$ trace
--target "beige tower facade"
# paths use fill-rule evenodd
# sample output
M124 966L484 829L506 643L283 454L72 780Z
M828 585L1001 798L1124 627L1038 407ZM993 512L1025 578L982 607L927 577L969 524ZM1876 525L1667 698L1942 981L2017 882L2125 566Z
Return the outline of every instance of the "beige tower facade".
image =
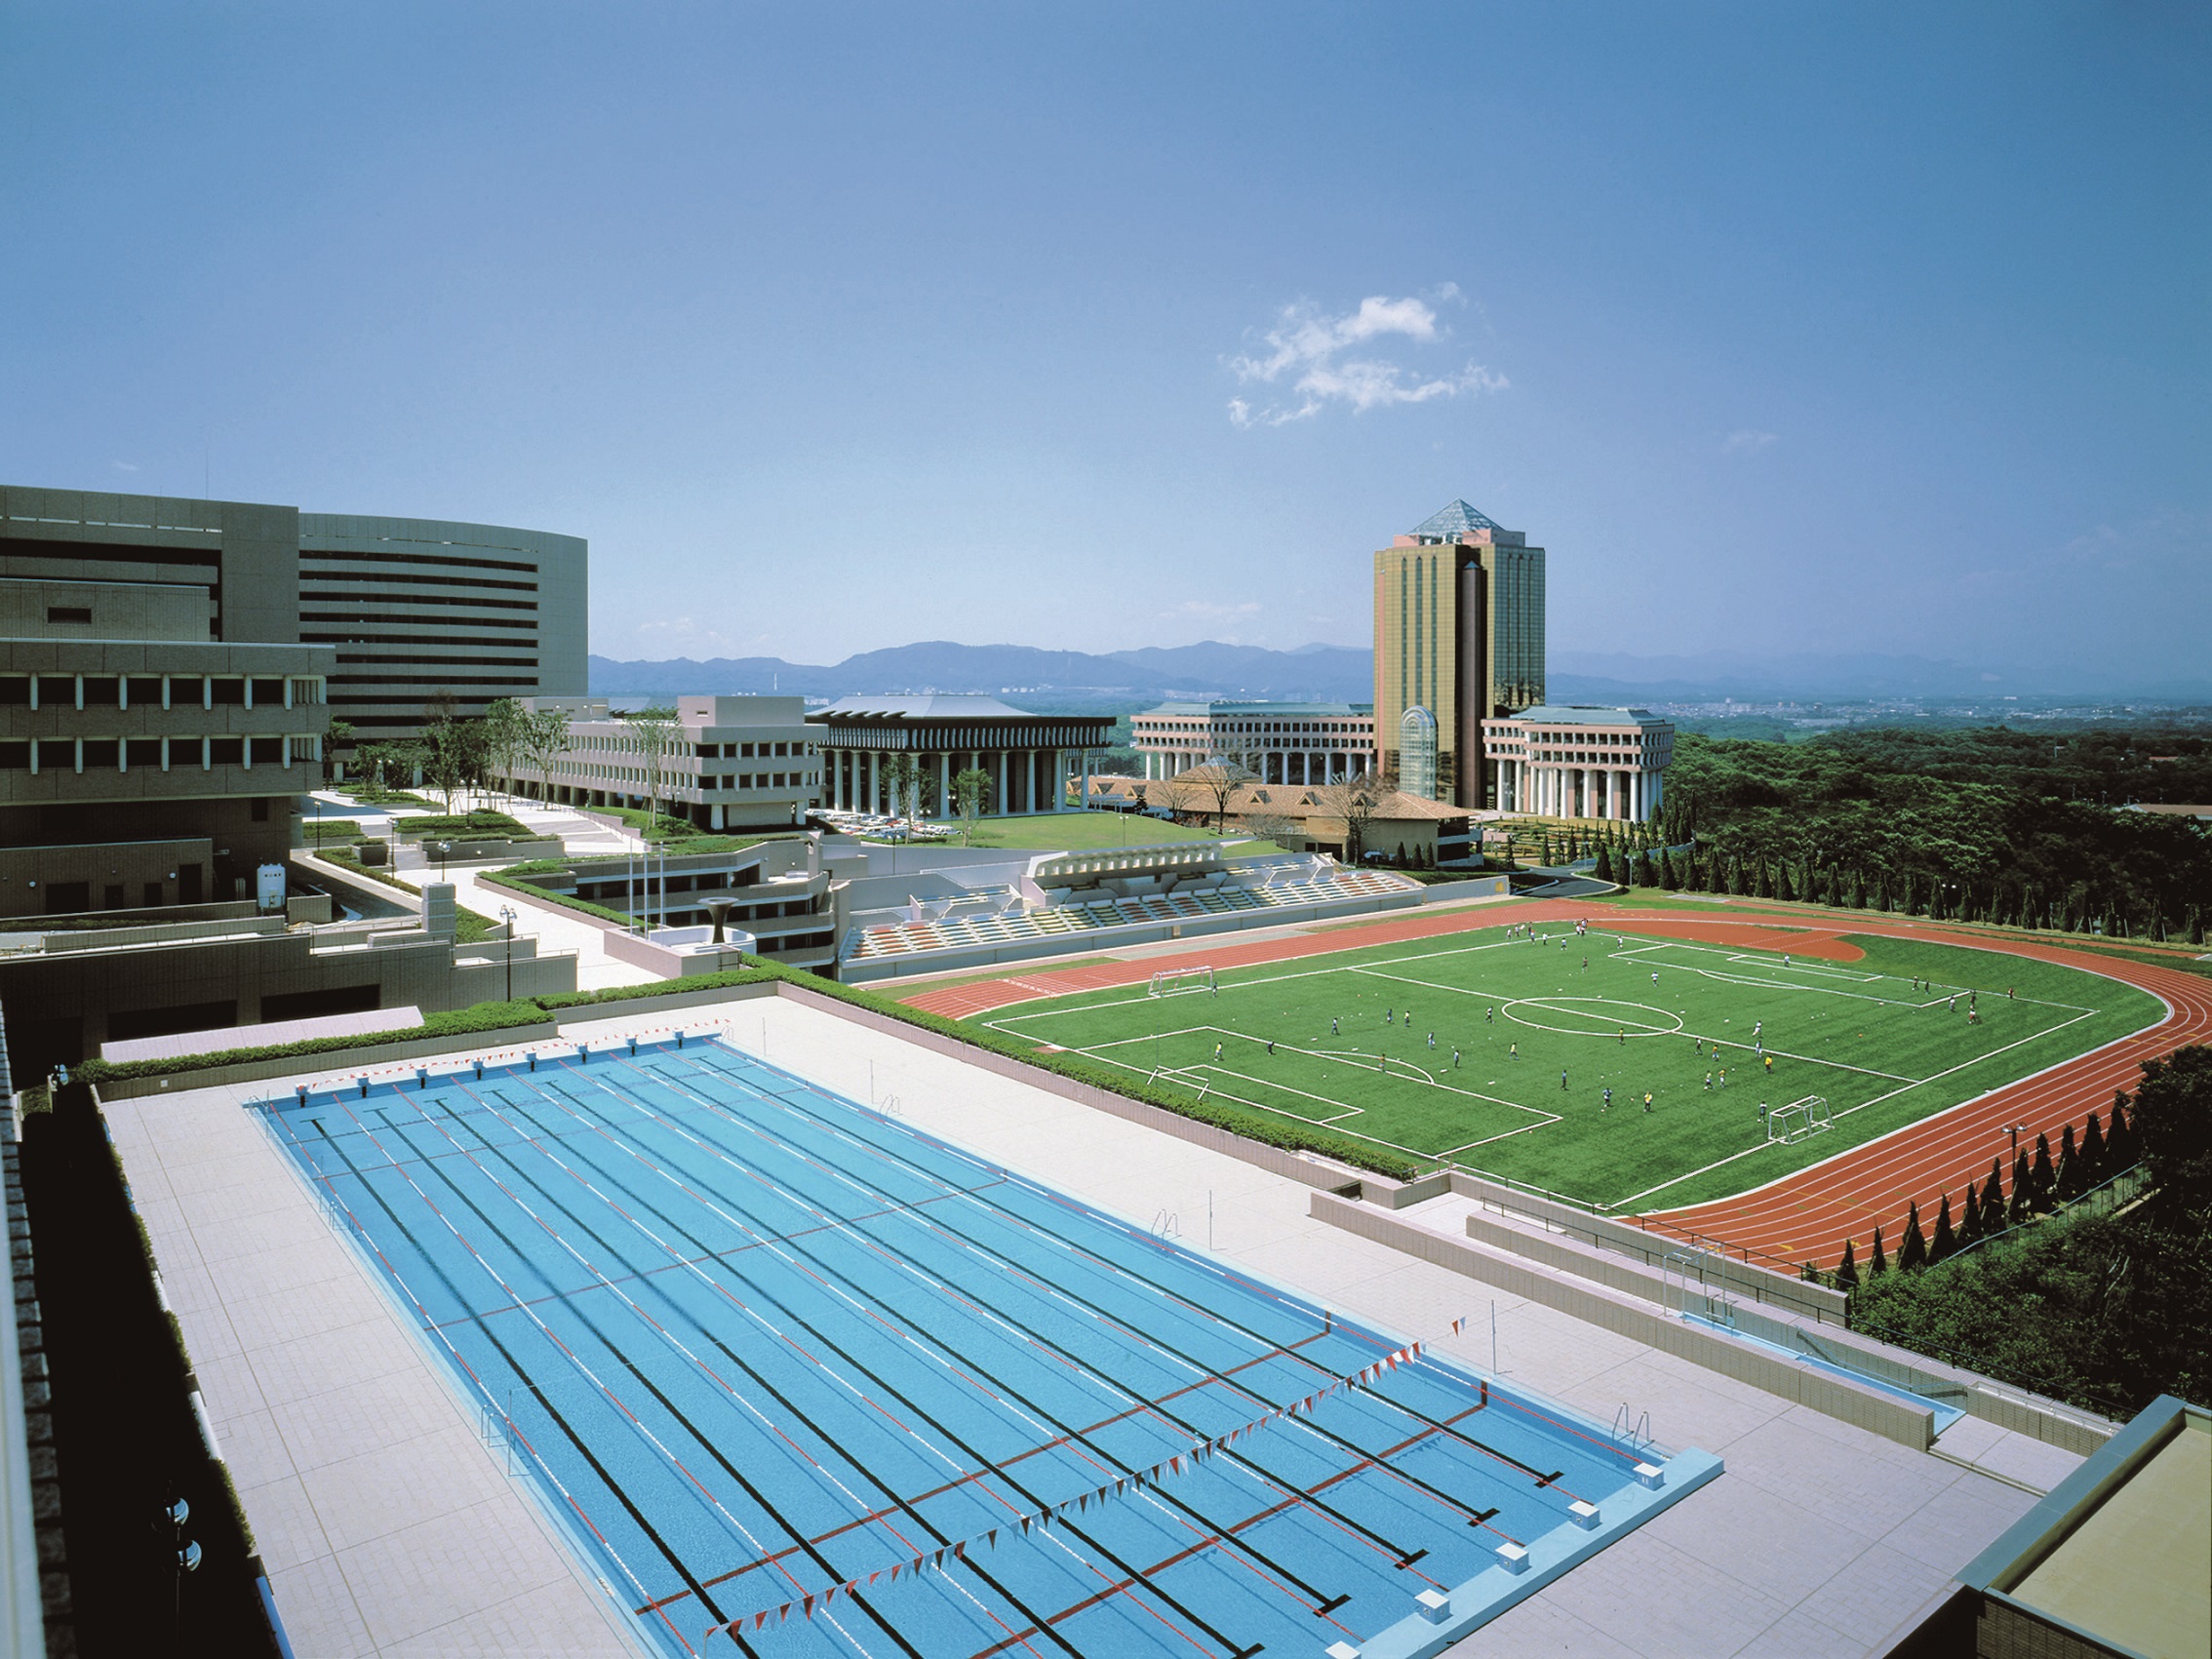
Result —
M1543 702L1545 694L1545 552L1460 500L1456 501L1374 554L1375 739L1381 766L1406 792L1475 810L1495 804L1481 722Z

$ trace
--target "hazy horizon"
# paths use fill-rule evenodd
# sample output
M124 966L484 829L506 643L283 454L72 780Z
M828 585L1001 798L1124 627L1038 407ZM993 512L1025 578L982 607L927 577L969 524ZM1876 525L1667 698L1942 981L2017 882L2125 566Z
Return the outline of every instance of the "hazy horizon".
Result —
M0 6L7 236L0 245L0 471L12 483L296 502L308 510L476 519L590 537L594 652L620 659L765 655L818 662L938 636L1096 652L1199 643L1367 645L1368 553L1456 496L1549 548L1552 646L1655 656L1876 652L1993 664L2061 660L2160 679L2197 673L2212 598L2212 420L2208 420L2212 22L2199 7L2062 11L1457 6L1058 10L438 8Z

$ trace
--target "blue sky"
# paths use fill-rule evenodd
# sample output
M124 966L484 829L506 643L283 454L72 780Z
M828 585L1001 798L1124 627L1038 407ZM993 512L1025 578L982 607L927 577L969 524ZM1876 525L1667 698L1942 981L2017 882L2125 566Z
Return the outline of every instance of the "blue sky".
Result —
M134 6L0 3L0 478L560 529L592 539L594 649L618 657L770 653L815 661L924 637L1099 650L1221 638L1278 647L1367 641L1367 553L1457 494L1551 549L1552 647L1657 654L1876 650L2006 663L2107 656L2135 673L2201 673L2212 608L2211 15L2199 6Z

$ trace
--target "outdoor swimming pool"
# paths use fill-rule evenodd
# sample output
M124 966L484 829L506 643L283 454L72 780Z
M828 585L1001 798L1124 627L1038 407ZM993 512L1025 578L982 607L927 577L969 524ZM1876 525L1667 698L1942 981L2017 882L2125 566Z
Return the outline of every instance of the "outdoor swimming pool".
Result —
M1343 1320L1229 1263L1147 1233L715 1041L696 1038L407 1081L268 1102L266 1120L341 1227L378 1266L436 1350L652 1639L668 1653L1083 1654L1431 1652L1718 1470L1702 1452L1661 1460L1590 1423Z

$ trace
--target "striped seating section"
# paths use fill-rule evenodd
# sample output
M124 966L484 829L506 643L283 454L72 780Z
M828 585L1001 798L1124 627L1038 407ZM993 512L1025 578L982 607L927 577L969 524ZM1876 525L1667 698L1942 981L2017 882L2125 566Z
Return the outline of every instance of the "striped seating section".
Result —
M859 929L849 939L846 960L862 961L1009 944L1126 927L1188 921L1234 913L1392 895L1413 890L1416 885L1386 871L1345 869L1317 880L1262 885L1227 884L1168 894L1101 899L986 915L889 925Z

